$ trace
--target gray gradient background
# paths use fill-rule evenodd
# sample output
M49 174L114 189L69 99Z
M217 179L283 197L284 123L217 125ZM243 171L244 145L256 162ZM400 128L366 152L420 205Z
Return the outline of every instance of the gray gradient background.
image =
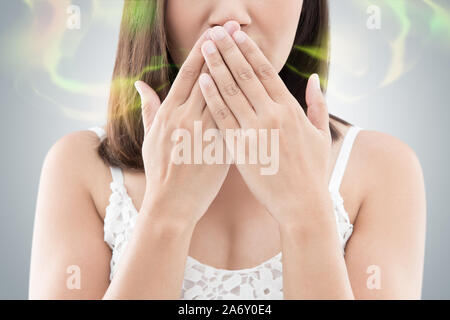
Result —
M393 55L388 43L399 33L400 25L388 7L380 0L365 2L379 5L382 9L382 30L370 30L366 29L367 7L353 0L331 0L332 38L332 56L329 101L330 112L364 128L388 133L402 140L414 149L420 160L424 172L427 196L427 229L426 254L422 298L427 299L450 299L450 253L448 245L450 241L449 192L448 147L449 131L447 127L450 114L448 102L449 94L449 66L450 36L448 30L439 36L430 36L426 25L430 12L425 6L420 15L412 11L411 31L408 36L404 60L409 68L394 82L384 88L378 85L386 73ZM1 61L0 92L1 101L0 134L2 153L0 164L1 175L0 188L0 299L27 299L29 266L34 213L41 167L46 153L55 141L70 132L105 122L107 94L95 98L65 91L52 84L45 70L28 66L25 51L18 54L11 39L17 30L30 30L32 19L47 21L52 15L50 6L42 5L39 11L32 13L23 1L9 0L0 2ZM64 58L59 67L59 72L67 77L88 83L109 83L115 56L122 0L99 0L106 9L102 19L92 17L92 1L71 1L82 9L82 29L66 32L64 49L73 53ZM350 97L361 96L357 101L342 100L342 94ZM35 86L49 97L40 96L30 88ZM446 8L448 17L449 10L448 1L435 1ZM62 106L81 112L68 114ZM357 76L350 71L364 73Z

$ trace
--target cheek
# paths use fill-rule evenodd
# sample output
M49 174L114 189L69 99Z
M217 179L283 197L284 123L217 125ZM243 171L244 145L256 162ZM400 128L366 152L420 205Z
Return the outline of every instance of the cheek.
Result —
M189 35L193 33L190 30L186 30L186 28L179 28L175 25L173 25L167 29L168 45L169 52L175 63L181 65L186 58L189 53L190 48L194 42L191 43Z
M190 11L183 5L184 1L169 1L167 6L166 17L166 32L168 43L169 51L175 63L181 65L188 55L196 40L195 36L198 32L199 28L195 23L198 19L195 15L189 14ZM183 14L179 13L183 11Z
M265 51L266 56L278 72L280 72L286 62L289 55L291 51L293 43L293 39L288 32L273 32L272 30L271 34L266 37L267 41L267 47L262 51Z
M291 51L295 37L302 8L302 1L285 0L284 6L274 6L265 10L265 12L259 14L258 16L266 18L257 22L261 25L261 36L260 41L256 40L261 47L266 56L273 65L277 71L281 71Z

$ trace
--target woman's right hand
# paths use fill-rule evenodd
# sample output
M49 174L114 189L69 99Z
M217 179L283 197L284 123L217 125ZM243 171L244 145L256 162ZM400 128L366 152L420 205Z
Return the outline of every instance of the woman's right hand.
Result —
M194 121L201 121L203 133L208 129L217 127L207 107L197 80L201 72L207 71L201 51L201 44L209 38L209 29L197 41L180 70L166 98L162 104L157 94L146 83L139 81L135 84L141 98L142 114L145 134L142 149L142 153L146 177L146 190L143 202L143 208L151 208L151 214L159 216L160 214L172 221L192 223L196 224L206 211L218 193L227 175L230 164L205 164L204 158L201 164L194 164ZM171 138L177 129L183 129L190 133L191 153L191 164L175 164L172 158L175 146L179 141L174 142Z

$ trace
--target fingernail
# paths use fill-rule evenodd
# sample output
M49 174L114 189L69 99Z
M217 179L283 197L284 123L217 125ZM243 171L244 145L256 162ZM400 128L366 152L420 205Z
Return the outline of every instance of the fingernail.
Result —
M240 30L240 26L238 22L231 20L233 21L230 21L226 22L223 26L226 31L231 35L232 35L234 28L233 29L233 24L237 24Z
M206 30L205 35L205 40L209 40L213 39L211 37L211 31L212 29L210 28Z
M140 81L136 81L134 84L135 87L139 94L142 95L142 85Z
M317 90L321 91L321 87L319 75L315 73L315 74L312 75L314 83L315 86Z
M215 52L216 52L216 48L213 42L208 40L202 46L202 50L207 54L211 54Z
M199 78L199 82L202 87L206 87L210 86L212 82L211 81L211 77L206 73L202 73Z
M237 43L241 43L245 42L246 38L246 34L242 31L238 30L240 31L236 31L233 35L233 37Z
M220 26L213 27L211 35L214 40L220 40L224 38L225 36L225 30L224 28Z

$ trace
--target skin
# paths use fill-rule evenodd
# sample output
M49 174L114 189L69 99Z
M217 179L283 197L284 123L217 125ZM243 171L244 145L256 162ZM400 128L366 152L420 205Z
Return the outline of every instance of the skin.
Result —
M103 240L103 219L108 200L111 175L94 151L99 139L91 132L79 131L62 138L49 151L43 166L37 205L30 277L30 298L108 299L113 298L158 299L178 299L181 288L187 254L202 262L223 269L241 269L255 266L282 251L285 299L322 298L351 299L418 299L421 291L425 228L425 193L421 166L414 152L402 141L383 133L365 130L357 135L340 190L355 230L347 244L345 259L341 254L333 218L332 203L326 188L342 141L331 144L328 128L329 117L324 97L314 86L314 78L310 79L307 90L308 114L304 114L276 76L289 52L296 26L282 18L283 26L264 18L284 14L299 18L298 1L286 1L286 7L276 7L273 1L263 1L260 6L241 1L227 2L218 1L192 2L189 10L182 1L173 0L168 3L168 33L174 47L192 48L168 97L162 104L152 89L143 83L136 85L142 98L145 135L143 153L146 174L125 171L125 184L140 215L127 249L113 281L109 283L110 250ZM266 180L249 166L219 165L174 166L166 159L172 147L167 138L170 129L181 127L191 131L194 119L202 119L209 127L232 128L237 126L280 127L280 159L286 159L290 165L280 165L280 173ZM217 94L235 71L244 66L254 72L253 85L240 81L235 84L242 97ZM82 290L68 290L66 267L77 264L82 269ZM219 26L231 18L237 21L224 26L229 33L223 40L200 38L208 27ZM380 290L368 290L366 269L372 265L380 266L382 279ZM250 38L243 44L237 44L231 36L240 27ZM215 58L200 49L211 40L217 49ZM194 192L188 192L181 181L195 182ZM190 23L186 25L169 17L183 17L186 13ZM203 72L202 79L208 78L213 84L200 86L198 78ZM272 185L281 186L288 185L292 191L273 189ZM219 106L229 108L229 113L215 112ZM259 73L261 61L269 72ZM242 96L264 99L257 103ZM337 124L343 134L349 129ZM292 149L293 140L300 146ZM156 146L160 152L149 152ZM192 46L195 37L201 39Z
M254 2L238 0L201 0L197 1L191 0L168 0L167 5L167 32L169 43L169 51L176 64L182 64L190 50L185 48L192 48L192 45L205 29L216 26L222 26L229 21L234 21L253 38L277 71L281 71L288 57L294 41L295 35L304 1L292 0L283 1L282 7L279 1L273 0L267 0Z

